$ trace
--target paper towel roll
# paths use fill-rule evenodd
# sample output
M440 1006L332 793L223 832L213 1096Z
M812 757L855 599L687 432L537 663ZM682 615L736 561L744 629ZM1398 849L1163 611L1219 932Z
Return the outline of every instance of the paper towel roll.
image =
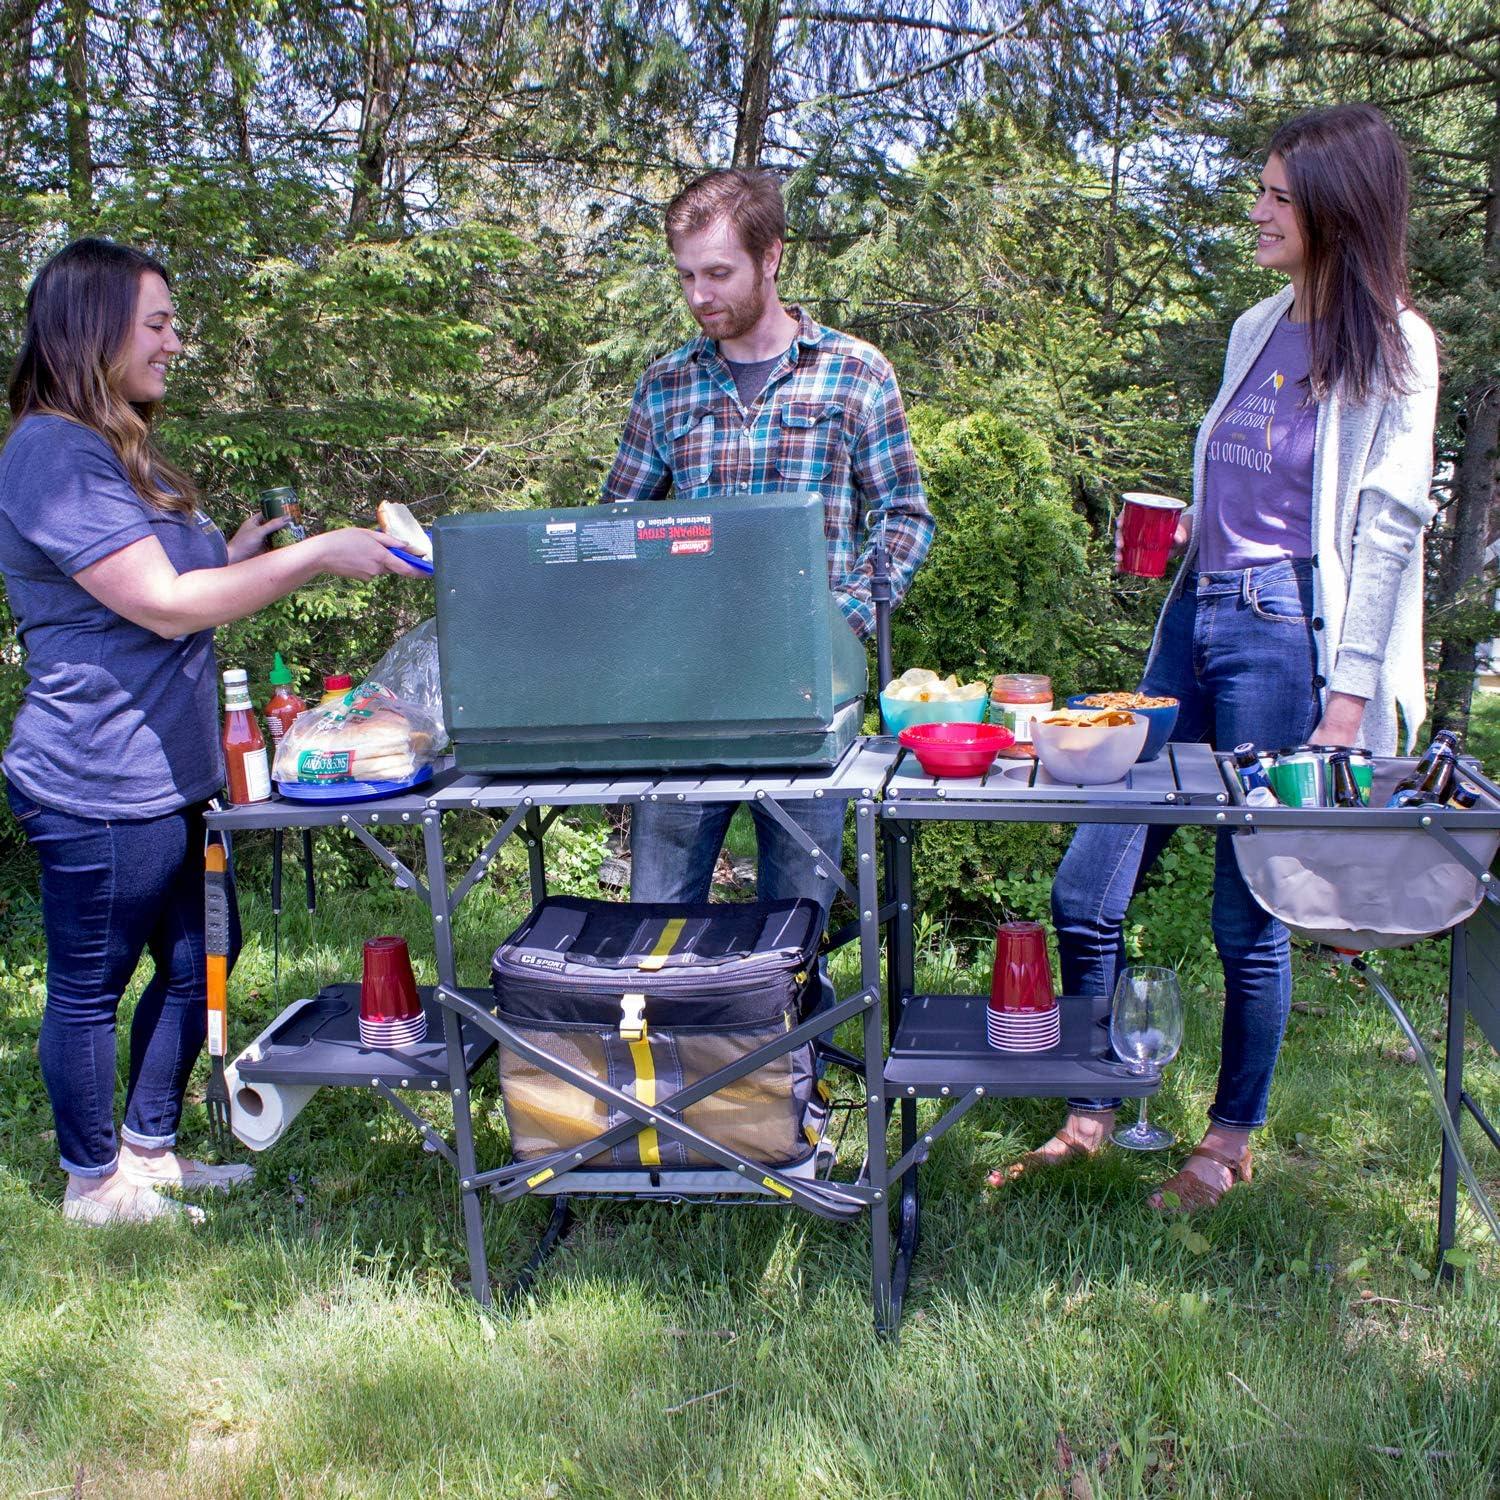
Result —
M239 1079L238 1066L242 1061L259 1061L268 1037L311 1000L300 999L287 1006L226 1069L231 1105L231 1132L251 1150L262 1151L275 1144L318 1089L318 1085L286 1085Z

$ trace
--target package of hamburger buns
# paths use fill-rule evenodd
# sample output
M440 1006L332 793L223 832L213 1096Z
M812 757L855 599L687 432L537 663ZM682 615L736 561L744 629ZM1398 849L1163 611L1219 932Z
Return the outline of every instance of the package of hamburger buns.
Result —
M303 712L286 732L277 748L272 774L277 783L322 784L352 781L375 782L408 782L432 762L447 741L441 724L420 706L402 700L372 679L361 683L341 700Z

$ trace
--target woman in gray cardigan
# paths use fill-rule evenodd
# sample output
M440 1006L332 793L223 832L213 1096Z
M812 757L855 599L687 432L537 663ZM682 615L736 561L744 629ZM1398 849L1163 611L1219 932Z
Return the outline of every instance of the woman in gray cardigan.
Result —
M1140 690L1181 700L1174 738L1229 749L1244 741L1271 748L1297 744L1364 745L1381 755L1396 749L1398 709L1408 747L1424 715L1421 624L1422 532L1435 514L1430 489L1438 369L1434 333L1409 305L1406 276L1407 172L1402 146L1378 110L1357 104L1306 114L1284 125L1270 143L1254 210L1256 264L1285 274L1290 285L1240 316L1231 333L1222 386L1199 431L1194 458L1194 499L1176 539L1185 556L1160 618ZM1289 935L1250 897L1225 833L1217 839L1212 927L1226 982L1220 1075L1207 1133L1184 1165L1150 1200L1155 1207L1203 1208L1250 1175L1249 1133L1264 1123L1270 1082L1291 1002ZM1128 902L1170 836L1170 828L1082 826L1059 869L1051 895L1065 994L1110 994L1125 957L1122 931ZM1063 1128L1042 1147L989 1178L993 1186L1029 1168L1096 1152L1109 1137L1118 1100L1073 1099Z

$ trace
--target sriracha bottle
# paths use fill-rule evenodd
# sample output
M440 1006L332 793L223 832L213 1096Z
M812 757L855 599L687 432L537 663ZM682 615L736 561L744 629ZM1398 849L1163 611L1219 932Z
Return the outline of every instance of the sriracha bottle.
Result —
M292 673L279 651L274 654L274 665L268 677L273 689L264 711L272 742L272 754L295 720L307 707L305 701L291 691Z

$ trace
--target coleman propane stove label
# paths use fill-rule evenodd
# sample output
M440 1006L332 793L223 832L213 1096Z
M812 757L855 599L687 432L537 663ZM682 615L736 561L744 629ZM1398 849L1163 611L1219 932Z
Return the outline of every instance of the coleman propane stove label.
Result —
M707 555L713 551L714 533L711 515L673 516L652 515L648 518L587 521L558 521L528 525L528 557L533 564L556 564L644 560Z
M635 521L635 539L638 555L647 558L707 555L713 551L713 518L707 515L654 517Z

